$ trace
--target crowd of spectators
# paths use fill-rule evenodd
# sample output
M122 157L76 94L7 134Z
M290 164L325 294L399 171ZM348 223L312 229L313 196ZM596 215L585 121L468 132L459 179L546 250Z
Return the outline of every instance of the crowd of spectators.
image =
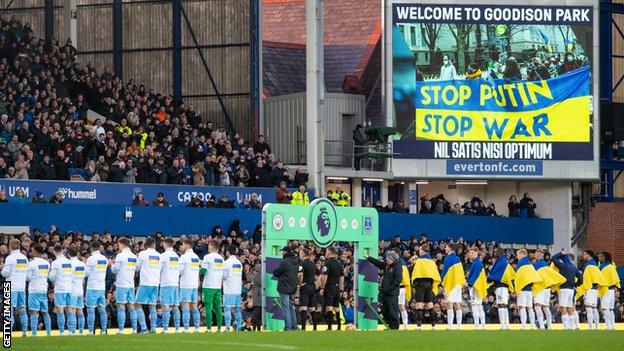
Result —
M238 257L243 264L243 313L246 325L251 330L254 324L258 324L258 310L261 305L258 294L253 293L253 281L256 275L260 274L262 229L258 224L253 231L240 228L240 222L234 220L227 231L217 225L209 234L181 236L175 245L175 249L179 250L180 243L188 237L195 241L194 250L199 257L203 257L208 251L208 244L212 241L218 241L220 253L224 253L227 245L232 244L238 247ZM499 243L478 241L466 242L460 238L454 240L432 241L424 234L404 241L398 236L393 241L380 241L379 246L380 257L390 250L399 249L406 264L418 251L419 247L424 244L430 245L431 255L441 271L445 254L445 246L452 241L457 245L457 255L462 261L465 271L469 270L469 265L466 255L468 247L473 246L480 248L480 257L488 271L492 265L494 252L499 248ZM46 233L35 230L31 235L23 234L19 236L24 254L30 257L30 248L35 244L41 244L45 250L44 259L52 260L52 247L57 243L66 248L74 247L79 251L81 260L89 256L89 243L95 239L101 243L102 253L111 260L115 257L118 251L117 237L108 232L85 234L70 232L62 233L53 225ZM344 264L345 287L340 299L346 324L353 322L353 281L354 269L353 265L354 249L351 244L335 242L334 246L340 253L338 257ZM106 281L109 321L112 327L116 327L116 312L114 303L114 276L109 268ZM446 312L444 295L441 290L435 297L434 316L425 316L443 324L446 320ZM493 291L489 291L484 306L487 323L498 323L498 310L493 305L495 298ZM311 256L317 267L317 278L322 274L325 260L325 249L311 247ZM616 321L624 321L624 303L621 291L616 291ZM0 266L9 253L8 244L11 237L3 234L0 238ZM472 322L472 317L467 292L464 292L463 315L466 323ZM512 322L519 322L519 317L515 308L515 297L512 293L509 307ZM144 249L144 238L133 239L132 251L136 253ZM555 321L560 321L557 298L553 295L551 308ZM508 248L504 251L512 266L516 265L515 250ZM157 250L162 251L163 233L155 233L153 237L157 243ZM413 301L408 304L409 323L414 323L415 319ZM307 243L299 242L289 243L296 254ZM577 306L583 321L582 299L578 299ZM545 254L545 260L549 259L551 255ZM50 301L53 294L49 294ZM53 324L57 320L52 318ZM202 307L201 314L205 313Z
M301 168L292 175L272 152L269 145L261 134L254 143L245 139L239 134L202 119L201 112L183 102L174 101L171 95L163 95L132 80L124 82L107 68L99 72L90 64L83 65L77 61L76 50L69 41L63 45L53 39L48 42L35 37L29 22L22 24L18 19L0 17L0 178L62 180L68 180L74 171L89 181L237 186L275 187L283 180L292 187L307 183L307 175ZM90 109L98 113L105 118L89 119L87 115Z

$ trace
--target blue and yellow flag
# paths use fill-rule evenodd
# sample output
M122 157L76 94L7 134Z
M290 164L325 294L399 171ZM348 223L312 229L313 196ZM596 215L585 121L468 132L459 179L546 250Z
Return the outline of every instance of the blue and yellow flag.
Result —
M449 293L458 286L462 286L466 284L465 273L461 262L459 258L455 253L451 253L445 257L444 261L444 265L442 275L442 285L447 293Z
M412 282L416 279L423 278L428 278L433 280L432 289L435 295L438 293L438 287L441 282L440 275L436 264L429 255L421 255L416 261L414 266L412 270L411 278Z
M505 284L508 286L511 291L513 291L513 282L515 278L515 272L509 263L505 256L500 256L496 261L490 272L487 277L488 280L490 280Z
M543 281L541 277L537 272L531 263L528 257L523 257L518 261L515 280L514 285L515 292L517 293L521 291L530 284L534 284ZM535 294L535 291L532 287L532 293Z
M612 262L602 262L600 265L600 269L608 287L615 286L619 289L621 288L620 279L616 269L616 265Z
M405 294L406 304L407 302L408 304L411 299L411 287L410 276L409 271L406 265L402 265L402 279L401 284L405 289Z
M589 259L586 263L586 265L583 271L583 283L576 288L576 298L578 299L586 292L591 289L594 284L598 285L598 296L603 296L606 292L608 290L608 286L601 271L596 263L593 259Z
M27 269L27 265L28 263L27 259L16 259L16 269Z
M477 257L472 263L470 270L468 274L467 283L471 286L477 291L479 298L484 299L487 295L487 289L488 287L486 273L481 259Z
M541 282L534 283L533 289L534 295L548 288L555 290L562 284L566 282L566 279L559 272L548 265L545 260L541 259L533 263L533 266L542 279Z

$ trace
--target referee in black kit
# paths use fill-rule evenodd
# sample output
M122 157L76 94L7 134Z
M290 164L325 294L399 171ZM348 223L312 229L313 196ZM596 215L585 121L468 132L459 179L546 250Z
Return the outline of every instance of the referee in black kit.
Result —
M376 259L369 256L366 259L380 269L384 271L380 289L380 298L382 315L390 329L399 329L399 317L398 298L400 290L400 286L402 281L402 264L397 253L393 251L388 251L385 257L385 262Z
M306 331L306 323L309 316L310 316L313 326L313 330L317 330L317 312L316 308L317 302L317 291L315 275L316 273L316 266L310 258L310 250L306 248L302 248L299 252L301 267L298 277L300 287L299 292L300 293L299 304L300 321L302 330Z
M320 293L324 296L325 313L328 330L332 330L332 323L335 316L338 331L341 329L340 318L340 293L344 287L343 265L337 258L337 249L333 247L328 247L326 254L326 260L324 272L321 281L322 281Z

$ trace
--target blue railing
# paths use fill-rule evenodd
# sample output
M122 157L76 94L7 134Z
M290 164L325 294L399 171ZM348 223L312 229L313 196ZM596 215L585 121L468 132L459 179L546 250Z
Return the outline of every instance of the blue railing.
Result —
M132 219L125 219L126 206L112 205L85 206L77 204L63 204L59 205L13 204L0 204L0 226L28 226L32 229L48 230L51 225L56 225L62 232L70 230L85 233L108 231L115 234L144 236L160 231L167 235L198 234L209 234L214 226L220 225L226 234L233 220L238 219L242 230L248 230L250 236L256 225L261 223L261 210L227 209L200 209L181 207L164 208L156 207L131 207ZM466 240L494 240L507 243L553 244L553 220L547 219L430 215L380 213L380 239L389 240L398 234L404 239L426 233L431 240L440 240L462 237Z

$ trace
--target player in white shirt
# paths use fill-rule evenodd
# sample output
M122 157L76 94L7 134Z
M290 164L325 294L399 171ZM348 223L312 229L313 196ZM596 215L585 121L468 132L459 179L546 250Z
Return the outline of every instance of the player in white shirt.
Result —
M222 320L221 293L223 274L223 258L218 252L218 243L214 240L209 243L209 252L203 259L201 265L200 274L204 274L202 286L203 300L204 306L206 311L205 315L207 331L210 332L212 325L212 314L213 308L216 315L217 330L220 331Z
M137 324L137 313L134 307L135 296L134 285L134 280L137 264L137 258L130 249L130 239L123 237L118 239L119 251L111 268L112 273L117 275L115 282L115 301L117 305L117 317L119 329L119 334L123 334L126 318L126 306L127 306L130 318L132 328L132 332L136 332Z
M108 264L107 258L101 254L100 249L101 245L98 241L94 241L90 244L92 255L87 259L86 266L86 270L87 282L85 303L87 307L87 324L90 335L93 335L95 330L95 309L97 306L99 312L101 328L101 333L106 335L108 320L106 309L105 283Z
M198 307L198 295L199 279L200 259L193 251L193 240L189 238L181 244L180 251L184 253L180 256L180 299L182 311L182 322L185 332L189 331L191 312L192 313L195 332L199 332L200 322L200 313Z
M146 249L139 253L137 261L137 271L139 271L139 285L136 296L135 307L137 314L138 320L142 333L147 332L147 326L142 305L148 304L149 308L150 331L155 334L156 329L157 313L156 306L158 295L158 288L160 281L160 276L161 264L160 255L155 249L155 240L152 238L147 238L145 242Z
M160 303L163 309L162 318L163 332L167 334L169 325L171 311L173 308L173 316L175 331L178 332L180 324L179 297L180 259L175 252L173 247L175 242L172 238L166 238L163 242L163 246L166 250L160 255L161 261L160 286Z
M22 329L22 335L25 336L28 328L28 315L26 309L26 300L25 287L28 265L27 257L20 252L20 241L17 239L12 239L9 244L11 251L10 255L5 260L1 273L5 280L11 281L11 328L15 320L14 316L19 314L19 318Z
M223 281L224 303L225 325L226 332L230 329L232 313L234 313L236 322L235 331L241 330L242 326L241 302L242 286L242 264L236 256L238 249L235 245L227 245L227 253L228 257L223 266Z
M67 317L68 325L71 329L72 322L70 319L72 314L74 311L71 305L72 282L73 278L72 264L64 255L62 245L56 244L53 249L56 259L52 262L49 280L54 283L54 298L55 312L57 316L57 324L59 328L60 335L64 335L65 323L65 311L67 311ZM69 329L70 333L75 333L75 330Z
M68 319L74 323L74 325L69 327L70 331L76 328L76 321L77 323L80 336L83 334L85 321L84 314L84 283L86 270L85 265L78 257L78 250L74 248L67 249L67 253L70 258L70 261L72 265L73 277L72 282L71 307L75 310L72 319Z
M43 318L45 328L48 336L51 336L51 319L48 310L48 299L47 295L48 287L48 275L50 271L50 263L41 257L44 252L43 246L37 244L32 247L31 252L32 259L28 264L27 280L28 282L28 309L30 313L30 319L31 331L33 336L37 336L37 329L39 313L41 313Z

